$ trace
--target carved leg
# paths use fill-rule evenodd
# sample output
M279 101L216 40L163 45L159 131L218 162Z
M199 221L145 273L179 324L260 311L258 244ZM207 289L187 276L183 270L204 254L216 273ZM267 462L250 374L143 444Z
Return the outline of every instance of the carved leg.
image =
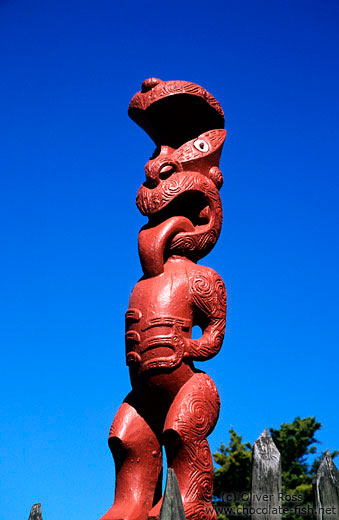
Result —
M109 445L115 462L116 474L115 499L112 507L103 516L100 520L145 520L155 500L155 496L159 487L159 482L161 478L162 464L162 453L160 444L155 434L145 420L131 404L124 402L118 411L110 430Z
M206 438L213 429L218 418L220 403L218 394L214 383L206 374L197 373L179 391L170 408L165 422L164 433L164 443L166 450L168 466L174 469L177 477L187 520L216 520L216 515L211 504L213 485L213 464L210 449ZM158 518L161 505L161 501L149 512L149 518Z

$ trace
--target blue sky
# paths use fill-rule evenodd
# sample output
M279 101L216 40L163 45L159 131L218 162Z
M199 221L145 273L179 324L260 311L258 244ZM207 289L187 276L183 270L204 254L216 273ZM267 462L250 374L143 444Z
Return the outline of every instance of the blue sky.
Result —
M1 124L0 168L1 266L0 341L2 349L0 456L0 509L6 520L26 518L33 502L41 501L45 520L87 520L101 516L113 502L113 463L106 443L109 426L130 385L124 361L124 316L130 292L141 273L137 252L137 232L145 221L135 206L136 191L144 178L143 168L154 148L150 139L127 116L128 103L145 78L182 79L200 83L218 99L224 108L228 135L220 165L226 179L221 192L224 210L223 232L214 250L202 261L222 275L229 293L227 333L222 351L216 358L199 366L214 378L222 399L221 419L209 440L213 451L227 438L230 425L252 443L265 427L276 427L297 417L315 416L324 425L318 436L321 450L338 448L338 165L338 1L275 1L155 2L1 0L0 4Z

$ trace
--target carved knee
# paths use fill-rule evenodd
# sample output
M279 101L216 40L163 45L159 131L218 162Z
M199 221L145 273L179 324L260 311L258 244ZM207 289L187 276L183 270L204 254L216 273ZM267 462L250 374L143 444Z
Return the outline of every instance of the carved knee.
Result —
M161 459L161 448L158 440L155 434L145 420L131 404L124 402L119 409L111 425L108 442L115 461L118 466L122 463L127 454L132 457L135 456L137 463L141 453L143 457L148 455L154 459Z

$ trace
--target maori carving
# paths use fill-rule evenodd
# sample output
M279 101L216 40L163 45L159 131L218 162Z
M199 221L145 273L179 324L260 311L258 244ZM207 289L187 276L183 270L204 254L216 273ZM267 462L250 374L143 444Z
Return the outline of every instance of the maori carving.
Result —
M100 520L158 520L161 506L162 446L166 452L168 468L173 468L177 477L187 520L215 520L216 516L211 506L213 482L213 465L207 438L217 422L220 405L217 389L209 376L194 367L194 361L208 360L217 354L223 343L226 319L226 291L223 281L214 270L197 264L214 246L220 234L222 223L222 207L219 192L223 182L219 161L226 134L222 109L214 97L200 86L184 81L163 81L152 77L143 82L141 91L132 98L129 109L129 116L150 135L156 144L156 150L145 166L146 179L139 189L136 204L141 213L148 218L148 223L139 231L138 244L143 275L133 289L125 317L126 323L125 345L132 389L115 416L109 434L109 443L116 465L116 486L114 504ZM200 339L192 339L192 329L197 324L202 331Z

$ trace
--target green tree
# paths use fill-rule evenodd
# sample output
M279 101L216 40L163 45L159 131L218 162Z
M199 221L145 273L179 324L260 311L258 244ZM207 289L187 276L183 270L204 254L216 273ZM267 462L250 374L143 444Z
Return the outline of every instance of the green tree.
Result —
M312 481L324 454L317 454L317 446L318 442L314 436L321 427L321 423L313 417L304 418L296 417L291 424L283 423L279 429L270 428L270 434L281 455L282 469L282 491L284 495L303 495L303 504L313 505ZM216 463L219 467L214 470L214 506L226 503L233 506L241 507L244 503L242 493L250 491L252 448L251 442L243 443L242 438L235 430L230 429L230 441L226 447L223 443L213 456ZM301 517L292 514L284 516L286 520L295 520ZM219 515L219 520L225 520L233 517L229 515ZM332 458L337 457L339 451L332 452ZM313 518L303 516L304 520L313 520ZM314 460L310 461L311 456L315 456ZM294 504L301 505L300 501ZM286 502L290 506L294 505Z
M319 442L314 438L314 433L321 428L321 424L316 421L314 417L310 417L303 419L297 416L291 424L287 424L283 423L279 429L270 429L271 436L278 449L281 454L282 478L282 483L283 493L287 495L303 495L303 503L312 505L313 501L312 485L313 473L313 466L308 461L308 456L316 453L317 449L315 445ZM285 518L295 518L290 515ZM320 464L321 458L316 460Z
M239 493L250 488L252 449L251 443L242 443L242 437L238 435L234 429L229 429L230 439L228 446L221 444L219 451L213 455L215 461L220 467L214 471L214 495L222 499L223 492L234 492Z
M215 461L220 467L214 471L214 493L216 500L213 506L218 506L218 498L221 505L229 505L233 510L241 508L247 504L241 498L242 492L250 489L252 450L251 442L243 443L242 437L238 435L234 429L229 429L230 439L228 446L221 444L219 451L213 455ZM230 520L234 515L218 514L218 520ZM241 517L246 520L246 516Z

